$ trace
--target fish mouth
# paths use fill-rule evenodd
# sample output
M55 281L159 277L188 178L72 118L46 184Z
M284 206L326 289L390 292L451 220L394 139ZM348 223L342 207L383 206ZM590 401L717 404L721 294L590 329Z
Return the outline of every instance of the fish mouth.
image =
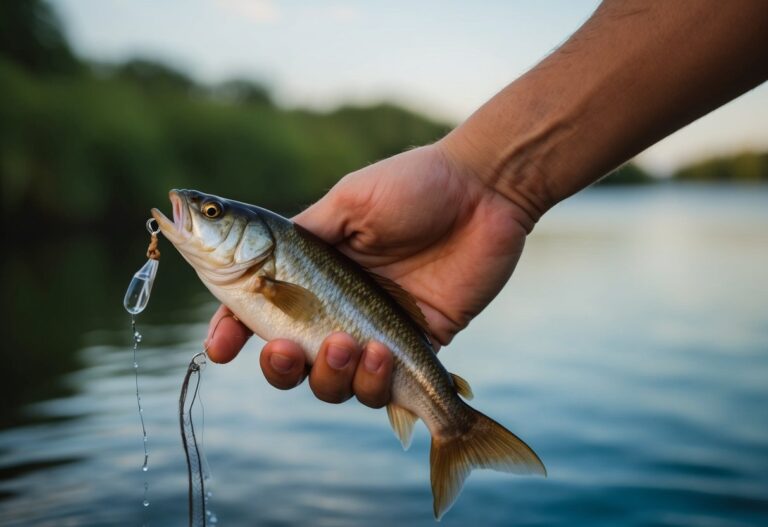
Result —
M174 190L169 191L169 197L172 207L173 222L158 209L156 208L151 209L152 216L156 220L161 231L171 242L175 243L180 242L189 237L191 230L191 218L189 213L187 200L182 191Z

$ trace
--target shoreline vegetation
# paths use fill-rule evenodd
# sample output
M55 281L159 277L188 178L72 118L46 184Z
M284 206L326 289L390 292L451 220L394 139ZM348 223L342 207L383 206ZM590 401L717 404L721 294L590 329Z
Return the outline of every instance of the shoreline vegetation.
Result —
M136 59L120 64L94 64L76 57L52 8L41 0L2 3L0 16L0 177L3 218L7 224L22 213L36 223L56 224L61 230L110 228L123 230L144 220L151 205L165 205L168 188L191 187L260 204L290 214L317 199L344 174L417 145L433 142L452 128L386 102L368 107L343 107L328 113L276 106L265 86L247 79L236 79L213 86L203 86L179 70L149 59ZM768 183L768 152L746 152L694 163L661 180L631 162L600 181L597 185L648 184L660 181L739 183Z

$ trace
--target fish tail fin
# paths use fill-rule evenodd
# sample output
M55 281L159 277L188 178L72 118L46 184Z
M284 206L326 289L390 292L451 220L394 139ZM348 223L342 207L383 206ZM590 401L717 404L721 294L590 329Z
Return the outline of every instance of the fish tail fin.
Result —
M452 506L461 491L464 481L473 468L488 468L500 471L521 474L537 474L546 476L546 470L541 460L531 448L515 435L498 423L468 406L470 417L474 422L465 433L447 438L432 436L430 459L434 514L437 521Z

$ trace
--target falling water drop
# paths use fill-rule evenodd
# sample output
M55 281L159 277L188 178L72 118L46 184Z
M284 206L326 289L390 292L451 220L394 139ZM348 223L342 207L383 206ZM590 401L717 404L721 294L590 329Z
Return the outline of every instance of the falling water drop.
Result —
M139 386L139 366L137 357L139 344L141 340L141 335L136 328L135 317L132 316L131 321L133 333L133 363L136 401L141 425L142 435L142 441L144 453L144 458L141 470L143 473L147 473L149 469L148 435L146 429L144 418L144 409L142 405ZM144 486L144 493L143 504L145 508L150 504L147 498L149 485L145 475Z

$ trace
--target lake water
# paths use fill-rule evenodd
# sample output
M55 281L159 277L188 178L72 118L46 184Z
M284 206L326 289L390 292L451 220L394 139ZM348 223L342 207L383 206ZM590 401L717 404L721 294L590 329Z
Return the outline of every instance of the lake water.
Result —
M565 525L768 526L768 188L690 187L660 185L652 187L590 190L558 206L536 227L513 279L486 311L440 355L447 367L471 381L476 397L472 404L513 430L537 450L550 472L546 480L476 470L468 480L461 498L440 524L448 526ZM178 391L189 359L199 350L215 303L167 242L152 299L137 323L144 336L139 359L150 454L148 508L142 507L142 443L134 392L129 320L120 303L131 274L141 265L145 239L138 225L136 241L75 238L18 249L3 257L2 281L6 334L0 442L0 523L4 525L187 525L186 471L177 422ZM203 373L204 443L213 476L212 506L222 525L433 526L426 430L419 424L410 450L404 453L388 426L385 410L370 410L352 401L335 407L315 400L306 387L283 393L268 386L258 367L259 342L254 339L234 364L208 366Z

